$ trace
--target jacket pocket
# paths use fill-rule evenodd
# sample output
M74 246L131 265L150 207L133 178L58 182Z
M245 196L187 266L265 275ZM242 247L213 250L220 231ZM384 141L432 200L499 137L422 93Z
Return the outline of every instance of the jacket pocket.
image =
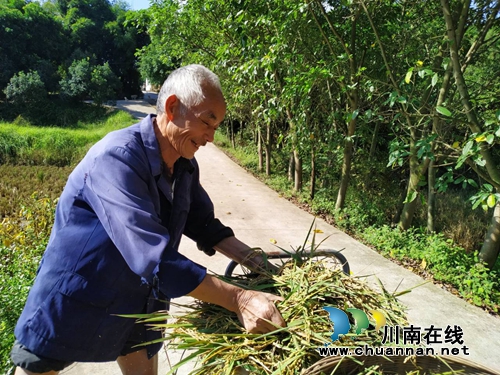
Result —
M80 275L70 272L62 275L57 287L53 289L44 302L39 306L30 322L30 329L43 338L59 345L69 348L80 349L85 348L95 335L102 321L109 317L108 309L112 304L116 295L115 291L94 284Z
M59 289L59 292L63 295L87 304L92 306L105 308L112 304L117 293L113 290L97 285L92 285L91 281L78 274L68 272L64 277Z

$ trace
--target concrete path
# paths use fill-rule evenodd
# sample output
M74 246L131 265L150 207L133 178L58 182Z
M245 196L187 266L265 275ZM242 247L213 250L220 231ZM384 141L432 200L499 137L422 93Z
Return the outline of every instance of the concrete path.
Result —
M232 228L240 239L251 246L259 246L266 250L271 251L276 249L271 240L281 247L288 249L302 244L314 217L298 208L267 187L233 162L221 150L210 144L199 150L196 156L200 166L202 184L211 197L215 206L217 217ZM463 331L463 345L443 345L460 349L465 345L471 355L461 357L500 372L500 318L491 315L432 284L428 283L415 288L412 292L400 297L400 301L407 306L407 312L410 324L423 329L432 326L445 330L447 326L460 326ZM323 232L317 235L318 240L325 239L322 248L342 249L349 262L354 276L372 275L367 277L368 282L375 286L375 278L380 279L388 291L402 291L422 284L424 280L411 272L397 265L320 219L316 219L315 226ZM223 273L228 261L225 257L218 254L210 258L198 251L193 243L187 238L182 241L180 251L197 262L206 266L215 273ZM86 374L108 375L121 373L115 363L103 364L77 364L62 373L69 375ZM142 101L117 102L118 107L132 110L137 114L145 115L154 111L153 107ZM167 353L161 352L159 374L165 374L169 368L169 361L174 365L179 357L179 353ZM187 368L177 374L188 374Z

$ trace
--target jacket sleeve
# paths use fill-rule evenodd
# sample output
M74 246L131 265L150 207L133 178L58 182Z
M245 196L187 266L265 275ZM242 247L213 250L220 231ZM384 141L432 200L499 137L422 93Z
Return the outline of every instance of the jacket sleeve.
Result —
M204 279L206 272L205 268L193 262L168 245L170 240L169 232L161 223L152 196L152 179L150 175L146 157L139 151L123 147L111 147L96 156L88 173L86 188L86 197L95 211L110 238L133 272L144 278L148 283L153 284L159 279L161 291L171 298L182 296L193 290Z

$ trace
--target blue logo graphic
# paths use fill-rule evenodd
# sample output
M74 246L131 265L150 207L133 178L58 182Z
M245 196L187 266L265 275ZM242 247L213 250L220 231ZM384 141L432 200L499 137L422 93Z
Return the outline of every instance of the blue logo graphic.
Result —
M331 336L332 341L338 341L340 335L345 335L350 331L351 327L348 316L344 311L334 307L329 306L322 308L329 313L329 318L333 325L333 332ZM359 335L364 330L368 329L370 325L369 319L365 312L361 310L353 308L349 308L345 310L350 313L355 321L356 333ZM386 319L383 313L378 310L372 310L371 312L373 319L376 323L375 330L379 329L386 324Z

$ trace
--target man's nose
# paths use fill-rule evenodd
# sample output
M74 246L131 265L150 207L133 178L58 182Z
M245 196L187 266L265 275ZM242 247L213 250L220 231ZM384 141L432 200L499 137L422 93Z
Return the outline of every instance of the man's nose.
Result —
M208 142L212 142L214 141L215 129L210 127L207 131L206 134L206 141Z

